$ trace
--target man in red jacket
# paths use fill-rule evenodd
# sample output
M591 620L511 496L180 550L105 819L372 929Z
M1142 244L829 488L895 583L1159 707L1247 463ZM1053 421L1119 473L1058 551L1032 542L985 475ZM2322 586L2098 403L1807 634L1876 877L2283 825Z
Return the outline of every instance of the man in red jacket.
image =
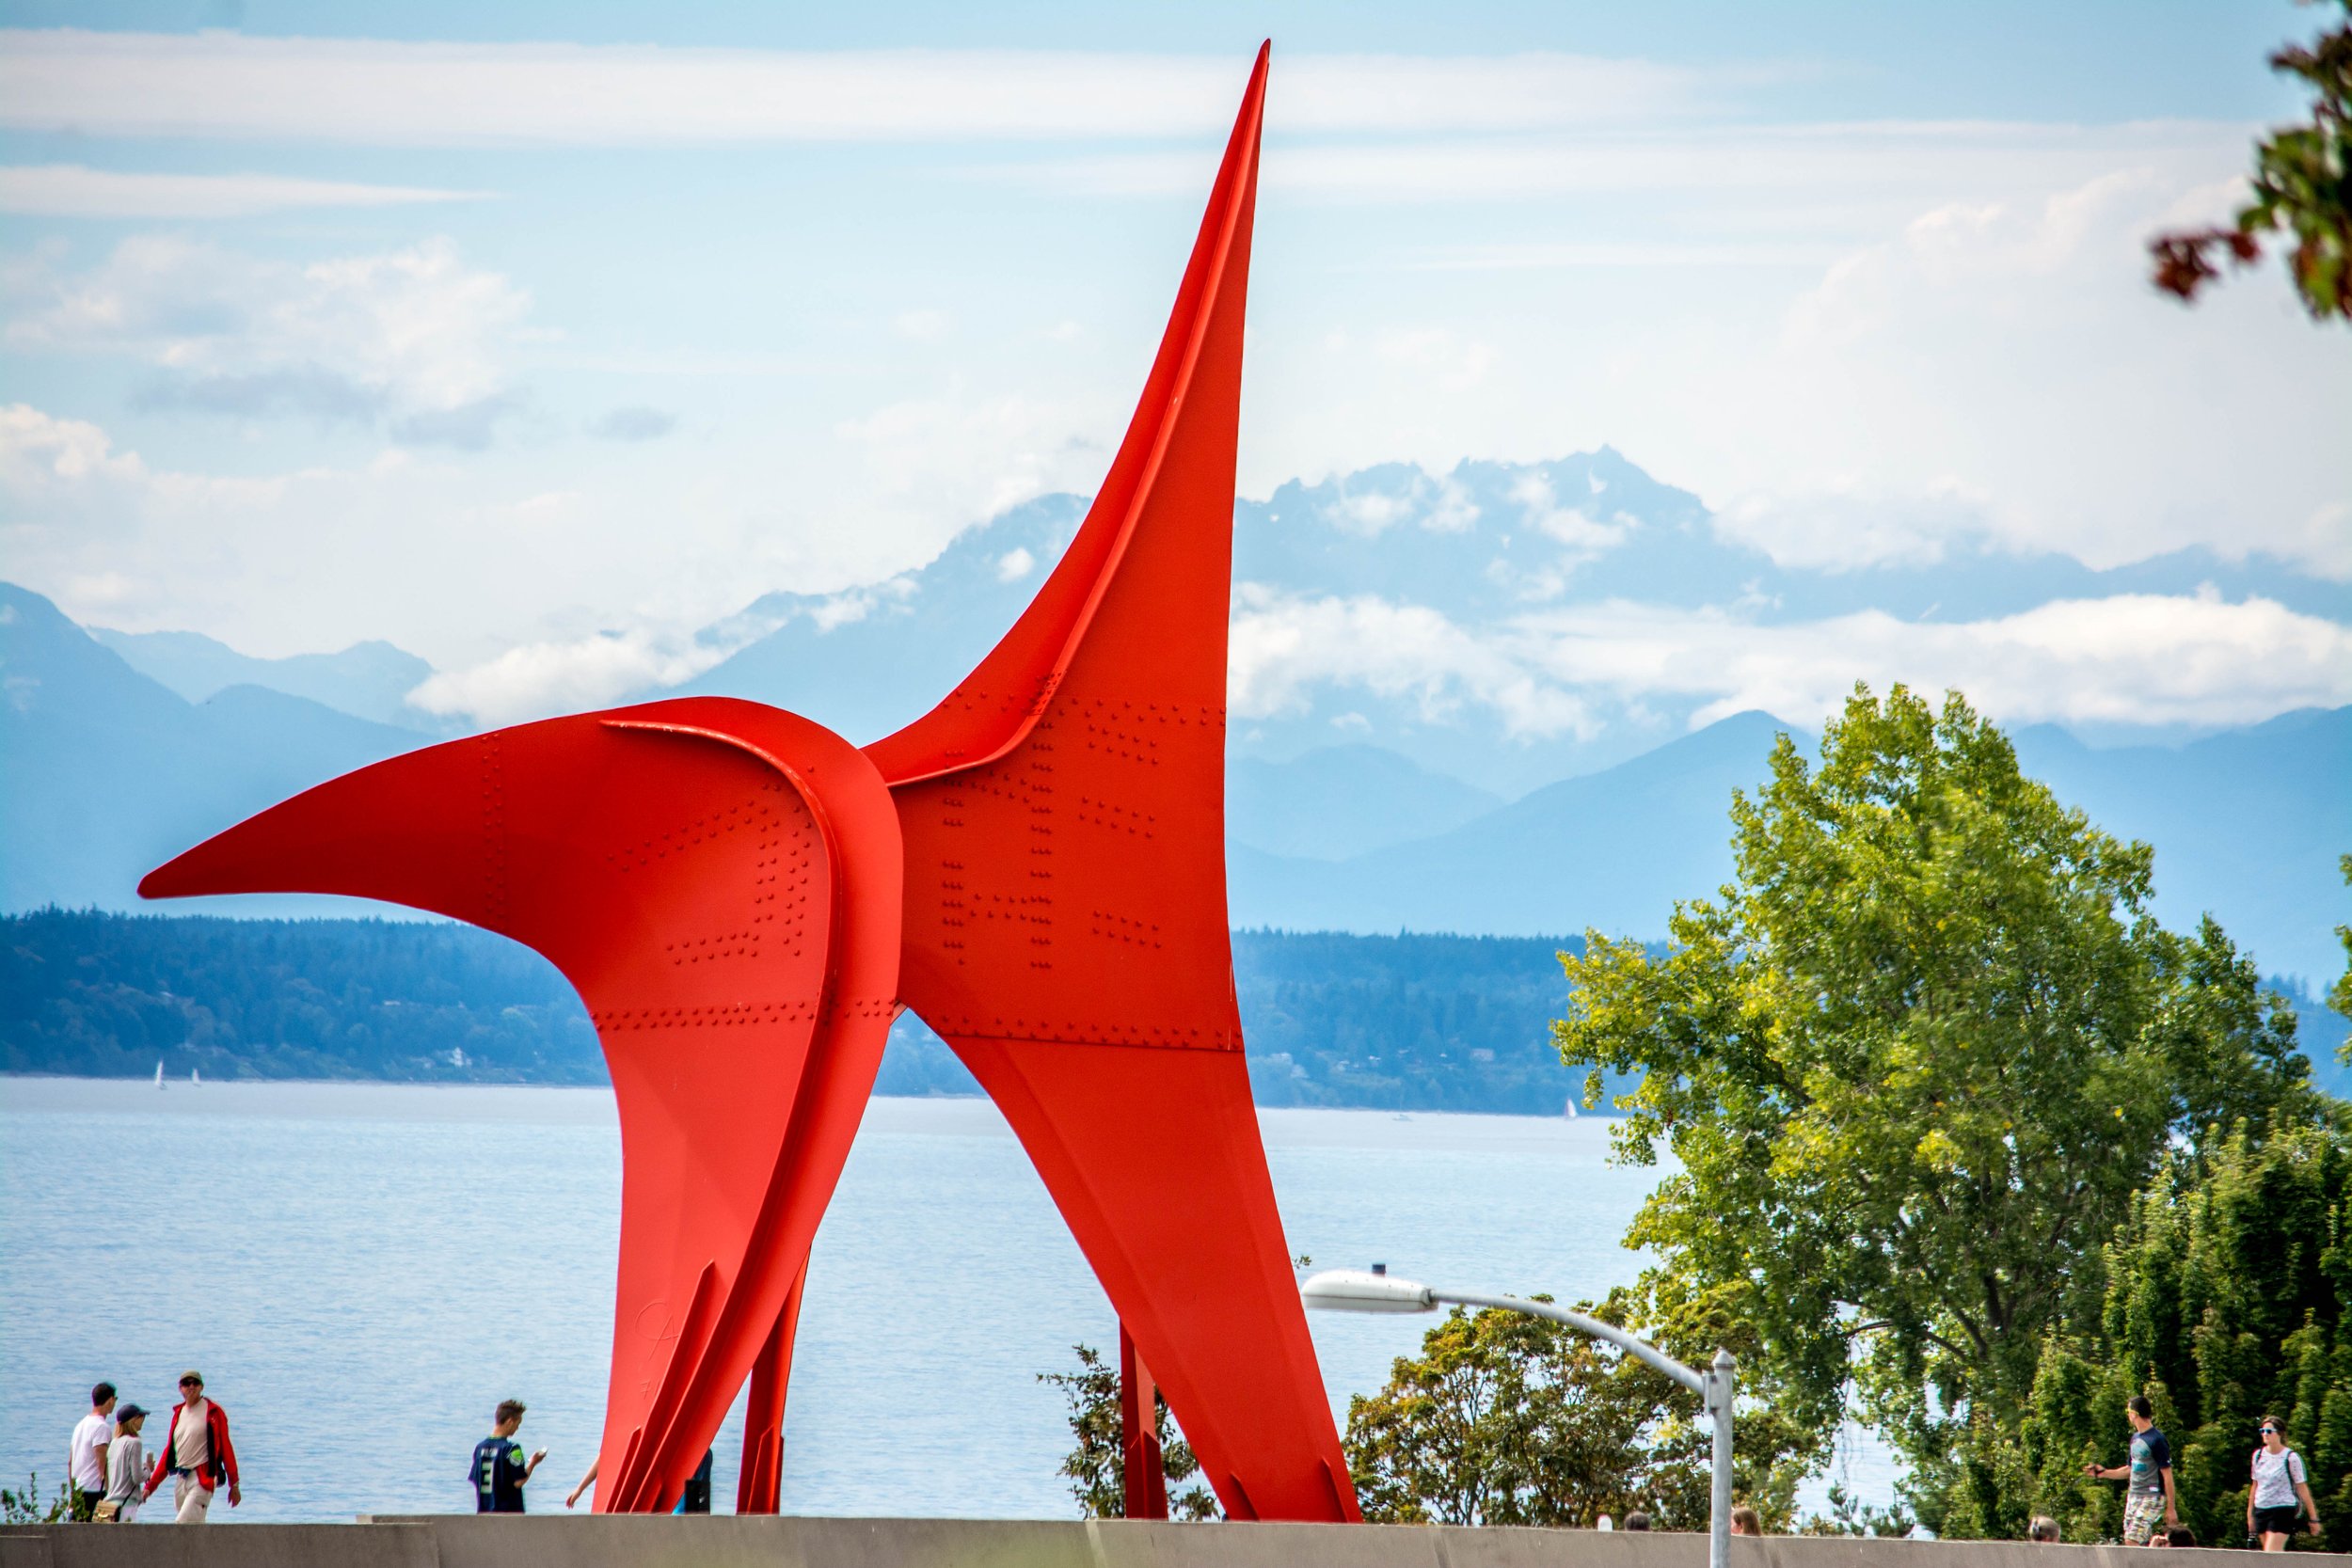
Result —
M175 1477L175 1523L204 1524L213 1496L225 1478L232 1508L241 1502L238 1469L224 1409L205 1397L201 1374L191 1369L179 1381L182 1402L172 1410L168 1431L142 1497L151 1497L167 1472Z

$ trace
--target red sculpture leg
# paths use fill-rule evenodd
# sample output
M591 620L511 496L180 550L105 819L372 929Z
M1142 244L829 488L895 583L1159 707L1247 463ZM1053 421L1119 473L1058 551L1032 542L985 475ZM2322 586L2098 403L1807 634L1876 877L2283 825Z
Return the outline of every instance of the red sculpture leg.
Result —
M1122 1494L1125 1518L1165 1520L1169 1516L1163 1449L1157 1433L1158 1398L1153 1383L1128 1328L1121 1323L1119 1342L1119 1384L1121 1423Z
M753 1367L747 1401L742 1464L739 1474L738 1514L773 1514L779 1513L783 1455L783 1432L790 1365L806 1277L805 1262L769 1337Z
M511 936L544 953L579 989L602 1040L619 1105L625 1174L614 1338L597 1506L606 1512L672 1505L785 1308L869 1093L895 1006L901 871L892 802L865 757L819 725L750 703L694 698L523 726L412 752L326 784L228 831L151 874L140 889L150 897L254 891L309 891L374 897L452 915Z
M1223 791L1226 641L1246 286L1266 61L1261 55L1142 400L1087 521L1026 612L966 681L926 718L868 748L898 803L907 855L902 996L962 1057L1011 1122L1160 1386L1228 1513L1241 1518L1353 1519L1358 1513L1294 1280L1253 1113L1233 993L1224 877Z

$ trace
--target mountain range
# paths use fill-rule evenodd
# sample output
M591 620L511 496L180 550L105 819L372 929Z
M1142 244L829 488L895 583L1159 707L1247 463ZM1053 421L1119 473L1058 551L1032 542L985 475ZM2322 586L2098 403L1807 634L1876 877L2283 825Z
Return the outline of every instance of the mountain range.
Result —
M1743 525L1607 448L1545 462L1463 461L1442 474L1398 463L1285 485L1235 505L1231 754L1275 763L1338 745L1372 745L1502 800L1624 761L1744 706L1792 708L1762 683L1754 700L1725 702L1724 666L1802 653L1846 673L1919 664L1917 637L1947 637L2058 609L2055 633L2098 606L2131 605L2142 619L2100 626L2096 639L2139 639L2201 604L2293 620L2307 638L2352 620L2352 588L2269 557L2186 549L2098 570L2068 556L1997 543L1958 519L1913 536L1855 503L1853 516L1821 525L1851 548L1784 560L1760 546ZM961 531L933 559L885 579L822 594L771 592L691 633L664 663L699 672L677 687L602 691L611 702L698 691L743 696L803 712L862 744L910 722L970 669L1028 600L1084 515L1085 498L1057 493L1013 506ZM353 716L440 736L485 723L424 711L409 699L434 672L423 660L382 641L278 659L254 658L189 631L93 632L135 670L197 703L239 683L306 697ZM2094 745L2174 744L2230 727L2233 703L2135 703L2135 696L2198 686L2191 670L2100 674L2099 701L2057 704L2076 737ZM2300 698L2258 708L2340 704L2344 683L2303 680ZM548 711L543 698L521 694L499 719ZM1721 655L1664 668L1691 646L1721 646ZM548 643L528 664L555 669L564 647ZM1899 636L1872 660L1868 639Z
M1631 759L1719 716L1705 690L1633 687L1617 664L1564 671L1561 655L1613 639L1639 642L1665 617L1753 630L1757 639L1846 618L1952 626L2026 614L2057 602L2157 596L2263 601L2303 616L2352 619L2352 592L2255 554L2234 561L2192 548L2100 571L2059 553L2001 550L1964 531L1931 547L1835 567L1785 564L1724 525L1692 493L1658 481L1611 447L1543 463L1465 461L1441 475L1398 463L1279 487L1266 499L1236 502L1231 755L1277 763L1341 744L1376 745L1439 775L1503 799ZM806 714L862 744L912 721L955 684L1016 617L1084 516L1084 499L1054 494L1012 508L962 532L922 568L831 594L769 594L699 634L710 666L677 690L751 697ZM2093 744L2172 744L2230 726L2138 722L2122 712L2075 726Z
M1411 931L1535 936L1592 928L1646 938L1661 936L1675 899L1708 895L1731 871L1726 809L1732 790L1759 783L1775 736L1788 729L1808 748L1813 736L1767 714L1743 712L1706 725L1627 760L1508 799L1382 746L1350 743L1275 757L1241 752L1230 766L1229 864L1236 926L1366 933ZM189 844L310 784L431 740L431 736L249 682L209 690L182 665L182 690L171 689L30 591L0 584L0 908L135 908L137 877ZM2324 984L2344 963L2331 928L2348 915L2334 859L2352 840L2352 708L2297 713L2175 746L2093 747L2058 728L2027 727L2014 736L2024 766L2106 829L2155 845L2158 914L2180 927L2211 911L2266 970ZM828 634L796 607L776 630L752 642L702 684L722 689L790 675ZM342 678L363 689L389 659L373 650L337 661L230 661L197 646L212 669L307 682L338 695ZM830 691L835 717L943 690L882 661L864 689ZM381 910L311 898L207 900L218 913L323 913ZM939 625L955 658L965 641L983 648L1002 623L975 610ZM1017 523L1042 546L1072 518L1041 505ZM969 569L976 600L997 576L981 553L947 564ZM147 638L131 651L150 663L177 643Z

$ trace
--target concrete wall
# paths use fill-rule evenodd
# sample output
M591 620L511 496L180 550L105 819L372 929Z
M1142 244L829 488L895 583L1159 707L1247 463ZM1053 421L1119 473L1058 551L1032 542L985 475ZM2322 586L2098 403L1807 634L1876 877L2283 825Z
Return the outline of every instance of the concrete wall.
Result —
M134 1564L168 1568L439 1568L436 1532L429 1526L282 1525L211 1525L180 1528L172 1526L165 1522L124 1526L0 1527L0 1568L128 1568Z
M1707 1542L1701 1535L1440 1528L811 1518L448 1515L371 1519L354 1526L21 1527L0 1528L0 1568L1705 1568ZM1735 1568L2127 1568L2146 1547L2032 1547L2023 1544L1951 1544L1777 1537L1732 1543ZM2234 1561L2250 1568L2258 1553L2205 1552L2197 1560L2216 1568Z

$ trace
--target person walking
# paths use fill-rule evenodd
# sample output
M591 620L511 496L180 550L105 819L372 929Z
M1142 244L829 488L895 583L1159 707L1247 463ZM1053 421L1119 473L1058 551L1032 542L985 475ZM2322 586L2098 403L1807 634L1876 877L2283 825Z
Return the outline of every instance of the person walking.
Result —
M68 1474L70 1485L70 1518L75 1522L89 1522L107 1487L106 1451L113 1433L113 1414L117 1402L117 1392L112 1383L101 1381L92 1387L90 1410L75 1424L70 1438Z
M2127 1481L2122 1540L2130 1544L2147 1544L2161 1526L2167 1528L2179 1524L2172 1462L2168 1439L2153 1421L2153 1407L2146 1396L2136 1394L2127 1401L2127 1417L2133 1431L2126 1465L2103 1468L2094 1463L2084 1465L2084 1475L2096 1479Z
M175 1478L175 1524L207 1523L209 1508L215 1493L225 1481L231 1508L241 1503L240 1479L225 1409L205 1396L203 1377L192 1369L179 1379L181 1402L172 1411L167 1435L141 1497L152 1496L167 1472Z
M522 1402L509 1399L497 1405L493 1433L475 1446L469 1474L476 1492L478 1513L526 1513L522 1488L547 1455L544 1448L532 1454L526 1462L521 1446L513 1439L527 1408Z
M147 1412L135 1403L124 1402L115 1412L114 1434L107 1449L108 1473L104 1499L99 1506L98 1516L118 1523L133 1523L140 1505L141 1484L147 1468L141 1433Z
M1737 1536L1760 1537L1765 1533L1757 1511L1749 1506L1741 1505L1732 1509L1729 1523L1729 1533Z
M2251 1484L2248 1506L2248 1535L2259 1536L2262 1551L2284 1552L2300 1513L2310 1534L2317 1538L2322 1532L2302 1456L2285 1444L2282 1423L2274 1416L2265 1416L2258 1426L2261 1445L2250 1457Z

